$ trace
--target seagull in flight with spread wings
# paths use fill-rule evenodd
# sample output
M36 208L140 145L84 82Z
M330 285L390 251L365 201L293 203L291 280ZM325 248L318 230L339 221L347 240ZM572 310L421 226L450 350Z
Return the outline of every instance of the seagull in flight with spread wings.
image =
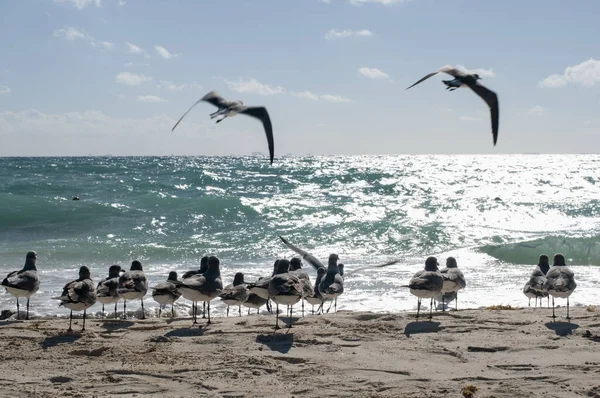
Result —
M211 91L192 105L177 122L172 129L172 132L185 116L200 102L205 101L210 103L218 108L218 110L210 115L211 119L213 119L221 116L221 118L217 119L216 123L222 122L225 118L234 116L238 114L245 114L256 118L262 121L268 143L270 159L270 163L273 164L274 154L274 142L272 124L268 113L266 107L253 107L245 106L242 101L228 101L223 98L215 91Z
M493 140L494 147L496 145L498 136L499 110L498 98L496 93L479 84L478 81L482 78L477 74L460 71L448 64L437 71L427 75L406 89L406 90L441 72L449 74L453 76L454 80L442 80L445 85L447 90L453 91L460 87L468 86L470 88L487 103L490 109Z

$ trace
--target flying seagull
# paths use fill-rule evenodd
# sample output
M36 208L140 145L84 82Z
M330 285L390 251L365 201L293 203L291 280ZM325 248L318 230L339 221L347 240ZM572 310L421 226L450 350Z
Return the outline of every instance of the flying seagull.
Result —
M496 145L498 136L499 110L498 99L497 94L476 82L482 78L477 74L472 74L460 71L448 65L446 65L437 71L427 75L406 89L407 90L412 87L435 75L440 72L444 72L453 76L454 80L442 80L445 85L447 90L453 91L458 88L465 85L472 89L472 90L486 102L490 109L493 140L494 147Z
M228 101L223 98L215 91L211 91L192 105L177 122L172 129L172 132L184 117L201 101L205 101L210 103L218 108L218 110L210 115L211 119L221 116L223 116L215 121L218 123L222 121L226 118L234 116L241 113L254 117L262 121L266 135L268 143L270 159L270 163L273 164L274 154L274 141L271 121L268 113L265 107L253 107L245 106L242 101Z

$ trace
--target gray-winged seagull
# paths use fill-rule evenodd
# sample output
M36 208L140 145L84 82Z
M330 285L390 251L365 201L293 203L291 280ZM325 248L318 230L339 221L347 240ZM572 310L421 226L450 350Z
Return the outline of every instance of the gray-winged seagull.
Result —
M448 87L445 89L452 91L460 87L468 86L470 88L485 101L490 109L492 133L494 146L496 145L498 136L499 110L498 98L496 93L479 84L478 81L482 78L478 75L460 71L451 66L447 65L437 71L427 75L406 89L406 90L441 72L447 73L453 76L454 80L443 80L443 83Z
M215 91L211 91L192 105L177 122L172 129L172 132L184 117L200 102L205 101L210 103L218 108L218 110L210 115L211 119L221 116L221 118L216 120L216 123L222 122L225 118L234 116L238 114L246 114L262 121L268 143L270 162L272 165L274 157L274 142L272 124L266 108L261 106L255 106L253 107L245 106L242 101L228 101L223 98Z

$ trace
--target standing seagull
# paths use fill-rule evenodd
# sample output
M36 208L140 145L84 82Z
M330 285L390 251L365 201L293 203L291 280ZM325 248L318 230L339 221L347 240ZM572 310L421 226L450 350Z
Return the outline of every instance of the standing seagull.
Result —
M486 102L490 109L493 140L494 147L496 145L498 136L499 110L498 98L496 93L479 84L477 81L482 78L477 74L472 74L460 71L448 65L446 65L437 71L427 75L406 89L407 90L440 72L444 72L453 76L454 80L443 80L443 83L447 86L447 90L453 91L457 88L467 86L471 89Z
M17 299L17 319L20 319L19 301L19 297L27 297L27 305L26 320L29 320L29 307L30 297L38 291L39 287L39 281L36 264L37 256L36 252L31 251L27 253L24 267L19 271L14 271L8 274L1 284L7 291Z
M184 117L201 101L205 101L210 103L218 108L218 110L210 115L211 119L221 116L223 116L215 122L218 123L222 121L226 118L234 116L241 113L254 117L262 121L268 143L270 159L270 163L273 164L274 154L274 142L272 126L270 118L266 108L264 107L249 107L244 105L242 101L227 101L214 91L211 91L191 106L176 123L172 129L172 132Z
M142 319L145 319L145 315L143 302L143 298L147 292L148 288L147 279L143 271L141 262L134 260L131 265L130 271L126 272L119 277L118 293L124 300L124 317L126 317L126 300L141 299Z
M210 256L208 259L208 270L202 275L198 274L181 281L178 285L178 288L182 293L185 298L194 302L202 301L207 303L208 320L207 325L211 325L210 312L210 301L217 297L222 292L223 288L219 267L220 263L218 258L214 256ZM197 323L195 315L193 324Z
M564 256L561 254L555 254L554 259L554 264L549 270L546 275L546 281L544 286L548 292L552 297L553 314L552 316L553 320L556 318L555 313L554 297L567 299L567 315L566 319L570 321L569 310L569 297L577 287L576 283L574 279L574 274L566 265Z
M117 291L118 287L119 277L122 270L119 265L113 265L109 267L109 276L99 281L96 290L96 297L98 302L102 303L102 312L104 315L104 305L114 303L115 307L114 317L117 318L117 304L120 298Z
M541 302L543 297L548 297L549 301L549 295L547 290L545 287L546 279L546 275L550 267L549 264L549 259L547 255L543 254L539 258L539 264L530 275L530 278L525 287L523 291L526 296L530 298L535 298L537 307L538 297L540 300L540 308L541 306ZM529 290L530 291L526 292L527 286L529 286Z
M322 308L323 304L323 298L318 288L323 277L325 276L326 272L325 268L319 268L317 271L317 276L315 282L313 289L312 287L313 293L310 295L305 297L305 299L308 303L312 305L312 315L314 315L314 306L319 304L317 315Z
M199 270L191 270L187 271L183 274L182 279L186 279L194 275L202 274L208 270L208 256L203 256L201 259L200 266ZM196 319L197 313L197 303L193 302L192 305L193 314L193 318ZM206 309L205 307L206 303L203 301L203 318L205 318Z
M279 304L286 305L289 309L289 321L288 328L292 328L292 309L294 304L301 300L304 294L302 280L296 275L290 272L289 271L290 261L285 259L283 259L278 262L276 271L274 276L272 277L268 287L269 297L277 304L276 313L276 323L275 330L279 329L278 323L279 315Z
M446 293L456 293L455 303L457 311L457 292L462 289L466 288L466 282L465 278L463 274L458 268L456 259L453 257L448 257L446 261L446 267L440 271L443 277L442 298L442 307L445 311L445 303L444 301Z
M173 306L175 301L181 297L182 293L178 291L177 286L175 282L177 282L177 272L171 271L168 276L167 280L165 282L157 284L153 289L152 294L153 299L158 303L162 305L159 307L159 319L161 315L162 306L163 305L171 304L171 317L174 318L174 310Z
M93 282L91 279L90 271L88 267L82 266L79 271L79 278L66 284L63 289L62 296L53 298L55 299L62 300L59 306L63 306L71 310L70 313L70 321L68 331L72 331L72 310L79 311L83 310L83 325L81 331L85 331L86 310L96 302L96 295Z
M409 282L410 293L418 297L418 301L417 320L418 320L422 298L431 298L430 309L430 321L432 318L433 299L441 294L444 280L442 275L438 269L438 263L436 257L427 257L424 270L418 271Z
M247 286L244 280L244 275L241 271L235 274L234 279L232 284L225 287L220 295L221 300L227 305L227 318L229 313L229 307L233 305L238 306L239 316L241 316L241 305L247 300L249 295Z

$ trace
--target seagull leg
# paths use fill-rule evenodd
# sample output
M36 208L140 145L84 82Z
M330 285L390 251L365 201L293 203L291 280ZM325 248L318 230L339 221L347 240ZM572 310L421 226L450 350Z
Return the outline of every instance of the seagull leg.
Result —
M126 319L127 318L126 311L126 300L124 300L124 306L123 319Z
M227 116L226 114L225 116L220 119L216 120L216 122L217 124L221 122L228 117Z
M552 302L553 316L552 314L553 321L554 321L556 317L555 316L555 310L554 297L552 298Z
M278 325L279 313L278 304L276 304L276 323L275 330L281 329L280 328Z
M530 307L530 300L531 300L529 297L528 307Z
M161 313L162 307L163 306L159 305L159 312L158 317L160 318L161 317Z
M433 298L431 298L430 303L430 314L429 318L430 322L432 320L432 316L433 302Z
M82 330L82 332L85 331L85 327L86 315L86 309L84 309L83 318L83 324L81 332Z
M102 315L104 318L105 313L104 315L105 308L104 307L104 302L102 305Z
M142 319L146 319L145 314L144 308L143 297L141 300L142 317Z
M267 309L270 314L272 314L272 308L270 304L270 300L268 300L266 304Z
M206 319L206 302L203 302L203 317L201 318Z
M420 308L421 304L421 300L422 299L418 298L418 307L417 312L416 319L418 322Z
M455 302L455 309L457 312L458 307L457 303L458 299L458 294L456 291Z
M118 316L118 312L116 311L118 311L117 304L119 303L115 302L114 317L116 320Z
M569 299L567 296L567 316L566 318L569 322L571 318L570 319L569 310Z
M292 327L292 316L293 310L293 306L294 305L290 306L290 313L289 320L288 329L291 329Z
M226 317L228 317L229 311L229 305L227 306Z
M238 309L239 314L240 318L242 316L241 311L241 304Z
M304 317L304 300L302 300L302 317Z
M207 306L208 308L208 319L207 326L211 324L210 313L210 301L209 301Z
M442 293L442 311L445 312L445 293Z
M332 300L329 307L328 308L327 312L328 314L333 304L333 300Z
M70 316L70 320L69 327L67 331L70 332L72 331L72 311L71 309Z
M172 304L171 318L174 318L174 304Z
M27 297L26 313L26 320L29 320L29 305L30 299L28 298Z
M19 303L19 299L18 297L16 298L17 304L17 320L20 320L20 310Z

